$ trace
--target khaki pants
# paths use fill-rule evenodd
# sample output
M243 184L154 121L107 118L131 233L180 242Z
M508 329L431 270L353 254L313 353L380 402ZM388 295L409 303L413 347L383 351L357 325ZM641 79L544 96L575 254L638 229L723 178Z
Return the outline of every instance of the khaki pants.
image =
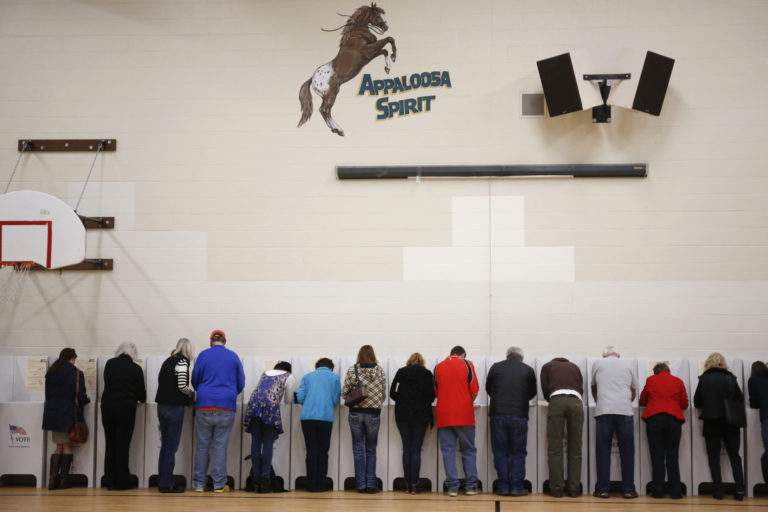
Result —
M581 492L582 436L584 417L584 412L581 400L573 395L564 394L551 397L548 409L547 428L549 486L552 491L565 489L569 491ZM568 471L567 482L564 481L563 452L564 440L563 436L564 430L567 434L567 465Z

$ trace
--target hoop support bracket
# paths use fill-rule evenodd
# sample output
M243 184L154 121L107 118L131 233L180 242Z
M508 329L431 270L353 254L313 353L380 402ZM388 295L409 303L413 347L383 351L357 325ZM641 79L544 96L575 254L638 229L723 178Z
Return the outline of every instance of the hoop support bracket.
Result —
M112 271L114 264L113 259L100 258L98 259L86 259L79 263L55 269L48 269L45 267L38 264L33 265L30 270L35 271Z
M79 215L80 218L86 230L97 229L114 229L115 221L115 217L90 217Z
M117 147L117 143L116 139L18 139L18 151L35 152L94 152L98 151L105 152L115 152Z

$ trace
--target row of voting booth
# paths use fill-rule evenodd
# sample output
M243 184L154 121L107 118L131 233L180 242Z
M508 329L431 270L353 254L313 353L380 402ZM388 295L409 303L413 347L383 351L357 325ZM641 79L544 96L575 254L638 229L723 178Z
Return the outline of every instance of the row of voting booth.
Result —
M55 445L41 428L44 402L44 374L53 357L0 356L0 424L9 429L9 435L0 447L0 485L46 485L47 454L53 452ZM698 376L703 368L703 361L688 359L665 360L673 373L685 383L691 404L686 411L680 448L680 472L686 495L711 492L710 475L702 430L703 424L692 404ZM138 362L145 370L148 402L138 406L130 454L130 470L140 488L155 486L160 445L156 403L157 377L165 356L152 356ZM76 365L84 372L91 402L84 410L91 435L88 442L74 447L73 482L84 486L100 486L103 477L104 435L99 419L98 405L103 387L103 368L109 356L78 358ZM228 472L231 488L246 488L250 475L250 435L244 432L242 422L243 410L263 371L273 368L278 359L244 357L243 362L246 379L245 388L238 401L235 424L228 448ZM528 358L524 361L535 369L539 383L538 395L530 403L525 486L533 492L546 492L548 488L547 444L546 427L548 403L544 401L538 377L547 359ZM284 404L281 409L285 432L276 442L273 460L274 471L288 489L302 488L305 472L305 446L300 422L301 404ZM381 412L376 471L382 490L403 489L401 439L395 422L394 403L387 398ZM475 403L477 466L480 484L484 492L492 492L496 475L490 443L488 412L489 399L485 390L486 373L497 359L472 359L481 388ZM347 408L338 406L333 428L328 473L334 489L354 489L354 468ZM650 457L638 397L657 360L625 359L637 374L639 387L634 403L635 449L635 485L639 493L647 494L651 475ZM594 447L595 437L595 402L590 391L591 370L595 359L571 359L581 370L584 379L585 423L583 430L581 480L585 492L591 492L596 482ZM748 424L741 443L741 454L745 464L748 496L766 491L759 463L763 449L758 410L747 409ZM440 492L445 475L435 429L429 429L422 448L421 479L425 487ZM176 482L190 487L195 447L193 411L188 408L175 465ZM745 385L753 360L728 359L728 368L735 374L748 402L750 398ZM291 358L297 386L303 376L314 369L315 359ZM379 361L387 375L388 387L397 370L405 364L405 358L392 358ZM611 458L611 481L619 485L621 478L618 448L614 440ZM355 358L334 358L335 372L343 379ZM721 455L723 482L733 482L733 476L724 448ZM440 359L427 360L427 367L433 369ZM459 472L463 477L460 456L457 452Z

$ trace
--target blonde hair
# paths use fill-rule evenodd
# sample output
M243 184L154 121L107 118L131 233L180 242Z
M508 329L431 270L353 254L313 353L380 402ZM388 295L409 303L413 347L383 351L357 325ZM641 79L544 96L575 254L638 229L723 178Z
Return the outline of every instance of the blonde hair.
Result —
M725 357L721 354L717 352L714 352L709 355L705 361L704 367L705 371L712 368L716 368L727 369L727 363Z
M425 366L425 361L424 359L420 353L417 352L412 354L409 358L406 363L406 366L416 365Z
M175 356L180 354L188 360L192 360L194 353L194 349L192 345L190 340L186 338L180 338L177 343L176 348L171 352L171 356Z

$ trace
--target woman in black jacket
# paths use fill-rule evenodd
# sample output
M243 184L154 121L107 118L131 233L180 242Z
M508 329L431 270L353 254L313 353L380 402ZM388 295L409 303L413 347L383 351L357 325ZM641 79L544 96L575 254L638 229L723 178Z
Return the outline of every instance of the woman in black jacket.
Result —
M56 445L56 449L50 458L49 466L48 489L53 490L59 488L63 490L72 486L68 478L73 459L71 442L69 440L69 433L76 420L84 421L83 406L91 401L86 392L84 374L74 366L77 355L73 348L65 348L60 353L59 357L51 366L45 376L45 400L42 429L51 431L53 441Z
M409 358L405 367L399 369L392 382L390 390L390 398L395 401L395 414L396 424L400 432L403 445L403 466L406 485L406 494L417 494L419 490L419 474L421 462L421 450L427 427L434 425L432 406L435 396L432 372L425 368L424 358L418 353L414 353Z
M745 485L742 461L739 454L740 440L740 428L726 423L724 400L729 399L743 404L744 398L735 376L728 371L725 358L720 353L711 353L705 362L705 371L700 377L694 396L694 407L701 409L700 417L703 421L703 432L714 489L713 495L714 499L723 499L723 489L720 464L720 451L723 440L731 464L736 488L735 499L741 501L745 494Z
M750 408L759 409L762 437L764 448L764 452L761 457L761 465L764 481L768 484L768 367L763 361L755 361L751 367L751 375L748 383Z
M121 490L135 488L135 484L131 482L128 459L130 444L134 428L137 402L146 402L146 391L143 370L135 361L138 357L136 346L129 342L124 342L118 347L115 357L107 361L104 368L104 389L101 400L101 418L105 435L104 484L110 490Z

